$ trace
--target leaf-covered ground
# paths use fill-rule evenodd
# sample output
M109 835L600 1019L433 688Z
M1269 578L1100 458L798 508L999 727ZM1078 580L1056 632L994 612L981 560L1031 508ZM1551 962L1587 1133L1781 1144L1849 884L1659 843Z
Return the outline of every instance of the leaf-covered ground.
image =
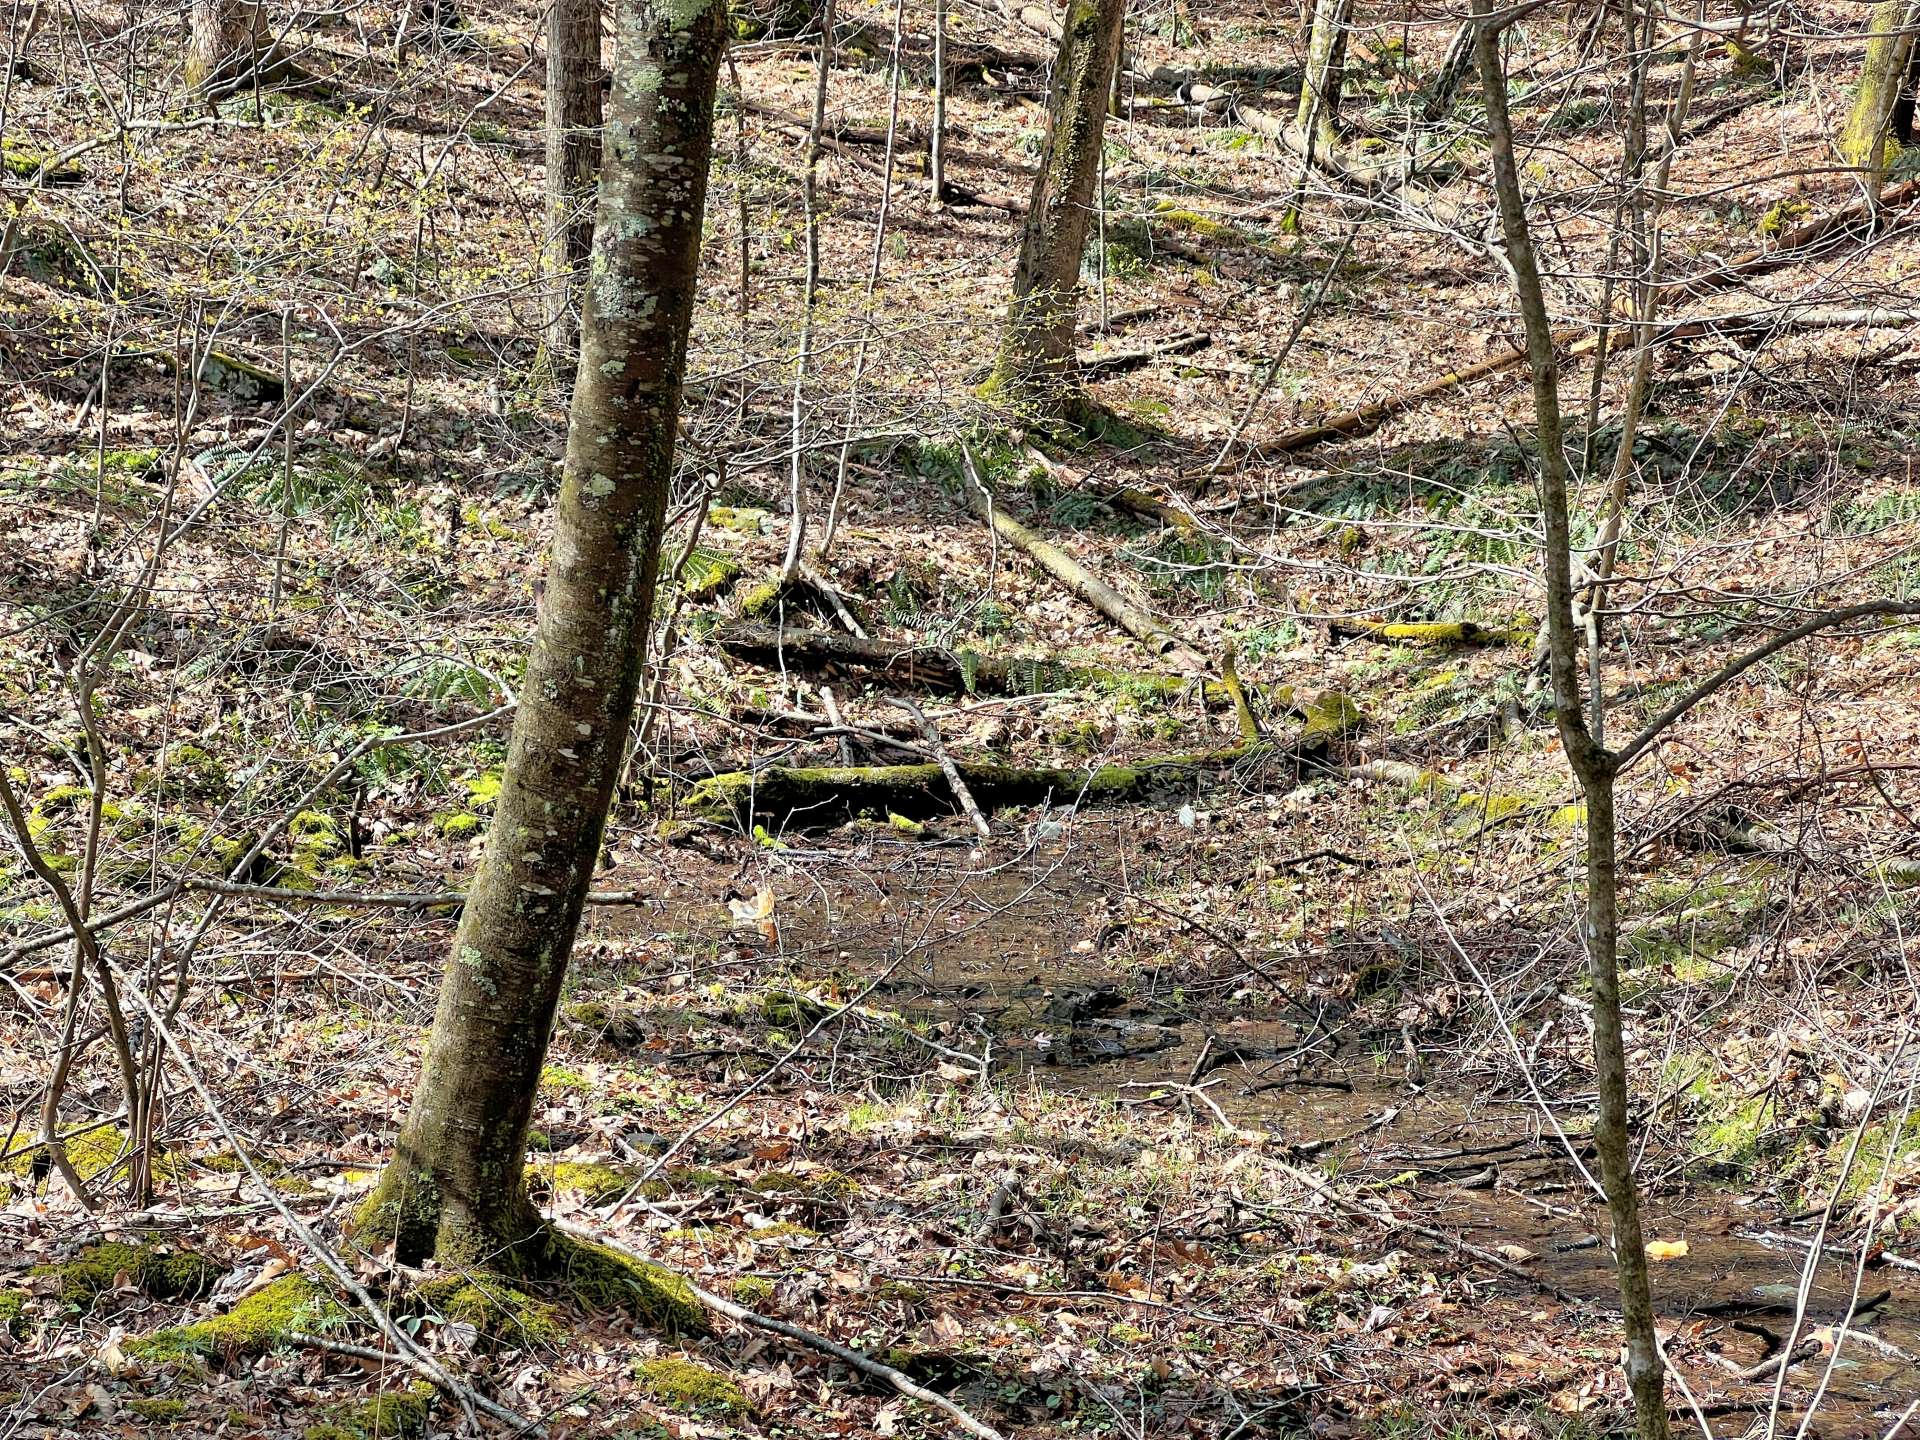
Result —
M595 907L543 1091L533 1168L543 1202L744 1303L883 1357L1012 1434L1591 1433L1618 1419L1599 1215L1537 1102L1579 1143L1591 1087L1575 910L1581 815L1519 644L1463 647L1346 634L1353 620L1528 628L1539 614L1528 392L1513 371L1450 392L1359 438L1292 454L1262 448L1282 433L1508 349L1518 327L1494 256L1473 88L1428 132L1446 165L1386 196L1313 183L1298 233L1283 225L1298 159L1146 85L1109 129L1106 233L1088 257L1087 354L1205 333L1207 347L1099 381L1095 434L1047 434L979 403L1018 228L1001 209L930 206L917 170L930 109L926 16L908 12L900 186L877 245L880 149L851 137L823 163L825 285L801 446L815 516L844 482L844 522L822 571L880 637L1131 674L1132 680L927 705L955 752L1025 764L1089 766L1231 745L1235 715L1197 690L1148 683L1161 664L986 533L957 497L965 444L1009 507L1215 657L1230 643L1272 731L1331 691L1367 716L1314 766L1273 761L1122 809L1021 808L976 855L963 822L682 826L676 804L708 773L839 759L814 675L744 664L713 644L783 553L802 236L798 180L812 45L745 42L723 100L671 556L714 488L601 884L629 903ZM178 100L176 17L80 6L26 43L4 102L14 253L0 290L8 434L0 478L0 749L38 847L77 880L91 800L71 671L131 585L151 592L92 702L105 754L94 913L222 877L271 891L438 894L462 888L497 788L505 722L362 751L334 784L307 792L357 746L479 718L511 696L529 632L564 428L564 386L539 346L540 104L532 9L492 4L394 58L395 17L372 5L301 14L285 39L333 93L234 98L210 117ZM1914 1391L1908 1269L1920 1150L1908 1111L1915 653L1910 631L1869 627L1773 658L1710 698L1624 784L1629 1019L1658 1238L1689 1246L1655 1270L1673 1355L1720 1433L1742 1433L1772 1382L1736 1380L1791 1329L1777 1308L1831 1195L1834 1238L1867 1247L1866 1296L1892 1291L1844 1340L1820 1433L1884 1435ZM400 1433L454 1417L414 1402L412 1372L270 1337L180 1359L138 1342L225 1315L295 1274L321 1287L281 1318L348 1345L378 1338L322 1302L322 1271L244 1173L221 1123L169 1068L152 1205L124 1203L119 1082L92 1020L60 1116L103 1211L89 1217L31 1155L72 964L50 893L10 854L0 872L0 1083L10 1116L0 1358L13 1432ZM1893 326L1700 333L1658 351L1604 681L1621 737L1790 614L1912 589L1920 500L1911 472L1911 331ZM408 1099L452 912L231 895L196 941L208 895L184 893L107 931L111 954L164 1002L187 955L179 1024L228 1130L328 1243L377 1170ZM411 1301L405 1323L429 1351L559 1434L942 1434L937 1416L811 1353L741 1327L685 1345L554 1296L505 1332ZM1816 4L1761 49L1707 43L1665 224L1670 275L1702 274L1855 197L1824 138L1858 59L1852 10ZM1611 235L1625 74L1551 11L1513 32L1516 105L1558 319L1591 320ZM1041 134L1040 37L990 12L955 14L954 178L983 195L1024 198ZM1300 53L1293 17L1172 7L1129 27L1136 57L1236 87L1243 105L1290 113ZM1883 233L1674 305L1669 319L1914 302L1905 211ZM1454 28L1441 14L1370 16L1349 51L1349 142L1394 147ZM830 113L844 135L886 125L890 8L849 8ZM1587 444L1588 361L1564 369L1590 539L1618 432L1619 363ZM1206 477L1304 299L1353 243L1224 474ZM870 675L828 676L851 724L904 734ZM1830 1356L1850 1274L1828 1266L1809 1317ZM104 135L49 186L27 192L22 168ZM1682 33L1650 70L1656 111L1677 91ZM349 1255L380 1294L417 1289L383 1257ZM1129 489L1189 506L1191 527L1141 516ZM211 348L268 374L220 362L192 385L175 357ZM1818 1385L1823 1358L1789 1371L1789 1409ZM242 875L234 866L276 818L287 828ZM147 575L163 510L182 528ZM273 376L291 368L290 447Z

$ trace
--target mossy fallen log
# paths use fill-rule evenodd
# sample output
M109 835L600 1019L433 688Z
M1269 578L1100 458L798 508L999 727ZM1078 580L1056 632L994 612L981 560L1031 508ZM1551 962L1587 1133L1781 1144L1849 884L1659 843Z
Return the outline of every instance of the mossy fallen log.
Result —
M711 639L728 654L757 665L821 671L875 670L890 684L940 693L1013 695L1040 694L1058 690L1094 690L1143 698L1172 699L1195 683L1194 677L1069 663L1044 657L1008 656L908 642L865 639L819 628L785 629L738 622L715 631ZM1198 681L1207 704L1223 707L1233 704L1230 690L1217 680ZM1269 698L1283 709L1291 703L1291 690L1284 688Z
M1527 624L1487 625L1470 620L1430 622L1384 622L1356 619L1342 619L1330 622L1330 631L1335 637L1371 639L1399 643L1444 647L1495 646L1504 645L1529 646L1535 641L1536 629Z
M684 810L703 819L744 821L750 816L760 823L830 824L862 816L924 817L955 812L953 793L939 764L931 763L857 767L778 767L717 775L698 782L683 800ZM1034 803L1114 803L1194 784L1238 765L1286 753L1276 746L1235 746L1226 749L1090 768L1022 767L975 761L955 761L977 803L986 810Z
M1097 767L1019 767L990 762L955 760L955 767L983 811L1023 804L1109 804L1149 798L1155 794L1182 791L1232 771L1244 773L1308 766L1321 761L1333 744L1364 725L1364 717L1348 696L1328 691L1305 706L1306 717L1291 737ZM885 766L777 767L716 775L699 782L683 797L682 809L698 818L764 825L824 825L869 815L889 822L953 813L956 807L951 786L940 764L928 762Z

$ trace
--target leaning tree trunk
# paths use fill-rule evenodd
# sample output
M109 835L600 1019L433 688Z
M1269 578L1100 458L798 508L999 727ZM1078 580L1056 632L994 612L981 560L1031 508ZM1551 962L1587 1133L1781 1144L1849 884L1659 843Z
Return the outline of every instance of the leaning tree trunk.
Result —
M1556 723L1570 768L1583 789L1587 811L1587 896L1583 929L1593 1001L1592 1020L1597 1109L1593 1136L1612 1229L1625 1344L1625 1373L1633 1401L1639 1440L1668 1440L1663 1361L1655 1327L1641 1215L1628 1132L1628 1085L1617 971L1618 911L1614 801L1619 759L1586 723L1581 702L1571 549L1570 470L1564 450L1554 338L1531 240L1515 157L1498 31L1490 15L1491 0L1473 0L1477 58L1484 92L1494 185L1532 373L1545 534L1546 614Z
M1303 133L1312 128L1311 143L1321 155L1332 155L1338 148L1337 121L1344 73L1346 25L1351 0L1316 0L1297 119Z
M546 341L555 364L571 359L578 339L573 279L585 273L593 237L593 198L601 160L602 98L600 0L554 0L549 14L546 103L546 177L549 264L552 275Z
M1013 294L997 364L982 393L1050 412L1062 408L1072 387L1080 271L1098 177L1109 94L1118 57L1125 0L1072 0L1059 44L1046 144L1033 186L1014 278Z
M391 1241L405 1264L433 1255L520 1273L539 1273L559 1249L526 1197L523 1175L530 1116L574 936L595 865L631 718L651 619L703 223L717 72L729 29L726 0L619 0L613 86L566 459L546 584L494 818L453 944L420 1081L392 1161L355 1221L362 1240Z
M190 11L190 33L185 66L185 80L190 89L203 92L238 84L251 75L268 51L263 6L251 0L193 0Z
M1853 104L1839 144L1845 159L1865 170L1870 193L1878 193L1887 168L1887 142L1901 98L1913 77L1916 27L1920 27L1920 0L1883 0L1873 11L1872 31ZM1907 127L1910 136L1911 110L1907 109Z

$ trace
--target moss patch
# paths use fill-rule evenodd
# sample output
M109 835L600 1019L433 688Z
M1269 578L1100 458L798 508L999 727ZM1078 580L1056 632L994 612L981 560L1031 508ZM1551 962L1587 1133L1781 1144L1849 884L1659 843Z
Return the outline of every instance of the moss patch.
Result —
M555 1306L536 1299L498 1277L479 1275L450 1277L421 1287L420 1296L449 1321L471 1325L481 1336L498 1345L526 1348L556 1344L566 1339L569 1329Z
M36 1266L31 1274L59 1278L61 1299L71 1304L83 1304L116 1287L122 1277L159 1299L191 1299L206 1292L222 1272L219 1267L194 1252L174 1250L151 1243L104 1242L85 1248L69 1261Z
M557 1281L584 1306L605 1310L625 1310L650 1326L670 1334L705 1335L709 1330L705 1311L684 1276L645 1261L630 1260L604 1247L570 1239L556 1242L554 1258L558 1263Z
M616 1200L626 1192L634 1177L630 1170L604 1163L585 1161L557 1161L534 1167L529 1173L530 1183L543 1186L549 1193L568 1191L577 1193L590 1204L601 1205Z
M21 1337L27 1330L25 1311L29 1296L24 1292L16 1290L0 1290L0 1328L15 1338Z
M290 1335L309 1331L344 1315L344 1311L321 1289L301 1274L287 1274L242 1299L225 1314L188 1325L166 1329L130 1342L125 1349L132 1358L163 1362L192 1357L244 1356L264 1353L286 1342Z
M307 1429L304 1440L410 1440L424 1433L430 1401L434 1392L430 1386L420 1385L408 1391L384 1393L364 1402L331 1410L326 1420Z
M744 1391L728 1376L684 1357L668 1356L635 1363L633 1370L640 1389L651 1398L680 1408L699 1412L737 1415L746 1413L749 1408Z

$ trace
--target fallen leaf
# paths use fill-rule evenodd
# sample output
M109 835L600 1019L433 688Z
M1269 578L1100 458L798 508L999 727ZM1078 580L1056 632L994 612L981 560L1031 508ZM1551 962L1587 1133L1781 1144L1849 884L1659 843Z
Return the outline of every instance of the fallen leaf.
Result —
M1648 1259L1658 1261L1666 1261L1686 1257L1689 1252L1688 1242L1684 1240L1671 1241L1658 1240L1647 1242L1645 1252Z

